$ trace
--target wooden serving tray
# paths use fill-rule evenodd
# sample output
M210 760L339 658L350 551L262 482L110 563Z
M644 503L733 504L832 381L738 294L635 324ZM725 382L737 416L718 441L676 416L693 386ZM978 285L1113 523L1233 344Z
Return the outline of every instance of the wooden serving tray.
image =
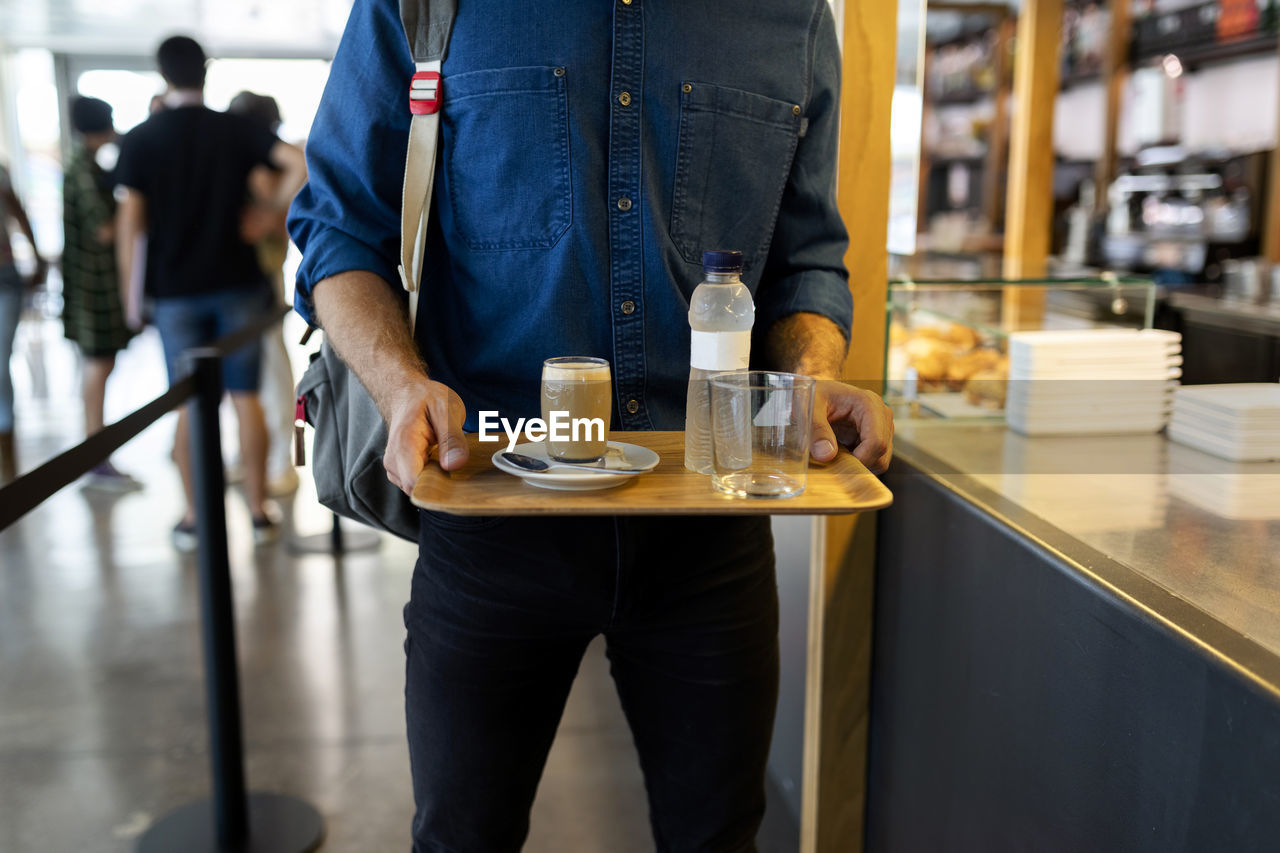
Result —
M611 432L609 439L649 447L662 458L654 470L613 488L581 492L558 491L533 486L494 467L491 456L506 447L505 441L480 443L476 433L467 436L471 453L467 464L458 471L444 472L433 455L419 478L411 499L418 507L460 515L710 515L847 514L886 508L893 501L890 491L851 454L843 450L831 463L810 465L806 489L800 496L778 499L738 499L713 490L709 476L692 473L683 467L684 449L683 431Z

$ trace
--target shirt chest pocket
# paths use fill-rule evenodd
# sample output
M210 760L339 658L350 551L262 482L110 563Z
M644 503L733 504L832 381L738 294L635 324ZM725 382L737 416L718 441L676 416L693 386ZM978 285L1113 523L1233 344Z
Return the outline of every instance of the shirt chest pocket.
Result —
M568 111L564 69L555 67L523 67L469 72L449 76L443 83L444 108L441 121L445 179L453 230L473 251L495 251L552 247L570 226L572 210Z
M800 106L753 93L702 83L682 83L677 163L671 209L670 237L687 262L700 265L703 250L736 249L743 252L745 269L761 264L770 239L802 127Z

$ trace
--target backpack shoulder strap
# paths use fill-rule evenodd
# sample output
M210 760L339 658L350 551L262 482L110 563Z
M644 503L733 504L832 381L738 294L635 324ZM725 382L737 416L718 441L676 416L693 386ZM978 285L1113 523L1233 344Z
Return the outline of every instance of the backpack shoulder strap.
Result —
M409 293L410 330L415 328L423 257L434 179L439 130L439 110L442 98L441 64L445 56L456 12L456 0L400 0L401 19L415 65L409 88L409 109L412 115L402 191L401 226L401 259L399 270L402 285Z
M441 61L445 58L453 24L456 17L456 0L400 0L400 12L408 43L415 62Z

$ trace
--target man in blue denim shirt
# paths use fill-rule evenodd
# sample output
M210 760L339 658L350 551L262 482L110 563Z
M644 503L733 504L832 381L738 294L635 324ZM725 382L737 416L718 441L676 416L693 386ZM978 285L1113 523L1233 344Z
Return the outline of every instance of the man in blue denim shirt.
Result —
M308 145L310 181L293 206L289 228L303 251L296 308L318 324L374 397L388 424L387 476L408 493L434 444L447 471L466 463L463 429L474 430L480 409L513 418L538 414L540 363L560 355L600 356L612 362L615 429L682 429L689 360L688 297L700 279L703 249L740 248L756 306L754 363L835 380L847 346L852 306L842 259L848 240L834 202L839 55L827 0L662 3L657 0L559 0L531 5L488 0L462 5L443 66L441 142L415 343L408 334L397 272L401 180L409 125L406 92L414 67L393 0L356 0ZM591 638L604 633L615 680L644 769L655 837L660 850L751 850L764 805L764 775L777 688L777 600L768 518L462 518L423 512L411 599L406 607L407 721L415 793L414 850L519 850L542 767L581 656ZM891 450L892 421L878 397L834 381L820 383L812 455L825 461L843 444L876 471L885 469Z

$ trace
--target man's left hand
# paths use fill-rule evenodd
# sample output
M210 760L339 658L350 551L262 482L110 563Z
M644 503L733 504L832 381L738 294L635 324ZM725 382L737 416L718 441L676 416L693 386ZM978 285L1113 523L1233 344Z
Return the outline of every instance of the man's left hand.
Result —
M837 455L839 445L848 448L873 473L883 473L888 467L892 454L892 442L894 427L892 413L878 394L833 380L820 380L816 387L811 442L812 459L821 462L829 461Z

